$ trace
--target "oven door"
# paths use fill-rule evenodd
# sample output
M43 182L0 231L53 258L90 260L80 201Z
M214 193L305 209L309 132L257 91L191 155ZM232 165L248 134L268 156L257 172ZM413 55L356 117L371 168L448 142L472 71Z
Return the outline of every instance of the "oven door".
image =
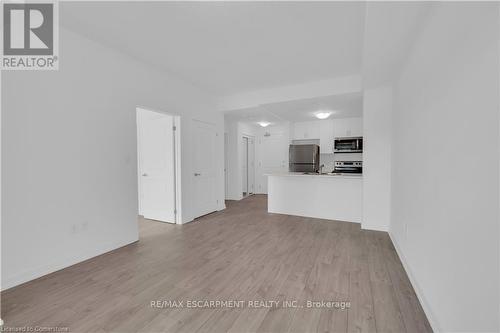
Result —
M335 167L334 171L336 172L343 173L350 173L361 174L362 172L362 168L360 167Z

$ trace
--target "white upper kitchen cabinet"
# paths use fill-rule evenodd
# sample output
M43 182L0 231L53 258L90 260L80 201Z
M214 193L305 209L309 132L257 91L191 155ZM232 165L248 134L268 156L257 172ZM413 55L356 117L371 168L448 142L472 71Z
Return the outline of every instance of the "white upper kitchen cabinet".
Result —
M326 120L310 121L300 122L296 122L292 124L293 133L292 140L319 140L320 144L320 153L326 154L333 153L334 135L334 119L328 119Z
M320 125L318 121L308 121L304 122L297 122L293 124L293 140L316 139L320 139Z
M326 120L323 120L319 121L320 129L320 153L323 154L329 154L333 153L334 139L334 121L330 119Z
M334 137L354 137L363 136L363 122L361 117L356 117L354 118L344 118L334 119Z

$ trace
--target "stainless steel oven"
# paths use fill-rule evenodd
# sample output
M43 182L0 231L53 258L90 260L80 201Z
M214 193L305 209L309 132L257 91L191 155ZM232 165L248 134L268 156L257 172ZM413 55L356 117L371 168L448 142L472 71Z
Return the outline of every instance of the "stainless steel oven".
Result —
M337 153L359 153L363 151L363 138L361 137L338 137L334 139L334 152Z
M335 163L335 167L334 172L345 173L354 173L361 174L362 172L362 161L336 161Z

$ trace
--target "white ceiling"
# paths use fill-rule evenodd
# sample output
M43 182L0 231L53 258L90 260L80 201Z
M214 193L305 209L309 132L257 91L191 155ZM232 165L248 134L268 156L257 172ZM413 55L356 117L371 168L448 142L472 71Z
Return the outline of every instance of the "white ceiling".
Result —
M362 117L362 92L348 94L328 96L316 98L261 105L259 107L230 111L225 114L227 120L234 121L239 121L251 124L257 124L257 122L264 121L276 124L288 121L292 122L313 120L317 120L314 114L320 110L333 111L331 118Z
M365 4L361 2L60 2L60 20L62 25L108 45L179 77L218 97L258 89L319 80L340 76L361 73L364 12Z
M363 77L365 87L379 85L384 82L389 82L395 79L409 53L420 28L426 24L426 20L434 3L423 2L369 2L366 7L365 28L363 55Z

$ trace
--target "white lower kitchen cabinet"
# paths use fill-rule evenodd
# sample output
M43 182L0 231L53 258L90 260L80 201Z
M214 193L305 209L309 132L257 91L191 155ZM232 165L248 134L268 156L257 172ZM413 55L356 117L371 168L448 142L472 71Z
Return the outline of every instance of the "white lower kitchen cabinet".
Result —
M321 175L307 175L299 173L277 173L268 175L268 212L332 220L361 223L362 219L362 191L363 183L362 176L358 175L339 176Z

